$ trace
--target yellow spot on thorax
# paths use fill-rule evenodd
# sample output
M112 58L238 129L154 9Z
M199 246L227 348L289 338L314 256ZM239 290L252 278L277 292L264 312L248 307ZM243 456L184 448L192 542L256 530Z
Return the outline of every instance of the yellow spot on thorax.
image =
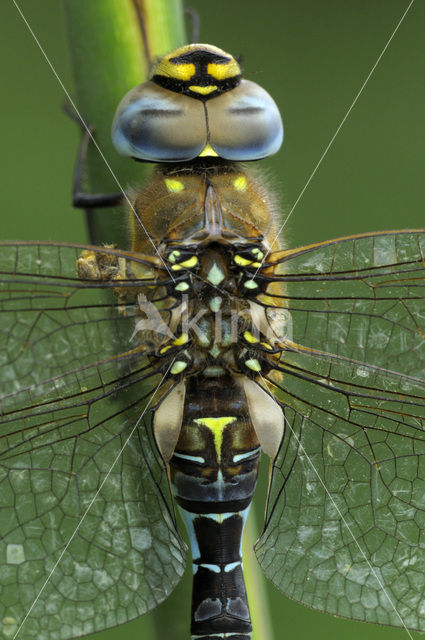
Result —
M212 432L214 439L214 444L216 451L217 456L217 460L220 464L221 458L221 453L223 438L223 433L225 428L230 424L236 421L237 418L233 416L228 417L213 417L199 418L194 420L195 423L201 425L205 426Z
M259 339L254 336L253 335L251 332L247 331L245 331L243 335L243 336L247 342L252 343L252 344L255 343L259 342Z
M235 254L234 261L235 263L240 266L247 266L252 264L252 261L243 257L238 254L236 256Z
M192 256L186 260L180 263L180 265L186 268L190 268L196 266L198 263L198 259L196 255Z
M165 182L166 187L169 192L176 193L181 192L185 187L183 183L181 181L173 179L165 178L164 182Z
M255 247L252 249L252 253L257 255L257 257L260 261L264 256L264 254L259 248Z
M250 369L255 372L257 372L261 371L261 366L257 358L252 358L245 361L245 365Z
M248 288L249 289L253 289L258 288L258 284L252 279L250 280L248 280L243 283L244 287Z
M187 368L188 364L188 363L184 361L180 361L176 360L172 366L170 370L171 375L176 375L180 373L185 369Z
M177 271L182 269L183 268L191 268L197 265L198 264L198 260L197 256L191 256L191 257L184 261L178 264L173 264L171 268L172 270Z
M236 189L240 191L244 191L246 189L247 185L247 179L245 175L240 175L242 176L238 176L233 182L233 185Z
M270 344L265 342L261 342L260 345L269 350L273 350L273 348Z
M170 262L175 263L180 255L181 255L181 252L179 250L175 250L171 252L168 258Z
M167 345L163 347L160 350L160 354L162 354L167 353L165 352L172 348L173 345Z

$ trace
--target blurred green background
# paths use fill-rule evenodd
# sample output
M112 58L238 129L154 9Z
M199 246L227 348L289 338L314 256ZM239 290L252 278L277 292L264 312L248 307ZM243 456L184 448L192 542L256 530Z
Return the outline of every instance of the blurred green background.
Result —
M290 210L409 3L404 0L274 0L261 3L251 0L192 0L190 4L201 13L201 41L213 43L243 58L244 75L264 86L275 98L283 114L285 133L284 147L278 155L263 163L280 198L283 212ZM424 45L425 3L416 0L294 211L285 231L289 247L347 234L384 229L425 226L424 205L424 154L425 54ZM71 177L79 136L78 128L62 114L63 92L30 35L11 0L2 0L0 5L1 129L1 166L2 190L1 239L85 241L84 215L70 207ZM405 638L407 632L339 620L293 603L270 586L271 616L277 640L294 638L396 640ZM19 4L66 87L73 90L59 0L20 0ZM140 622L136 621L115 630L96 636L96 640L130 640L144 636ZM173 640L171 621L168 640Z

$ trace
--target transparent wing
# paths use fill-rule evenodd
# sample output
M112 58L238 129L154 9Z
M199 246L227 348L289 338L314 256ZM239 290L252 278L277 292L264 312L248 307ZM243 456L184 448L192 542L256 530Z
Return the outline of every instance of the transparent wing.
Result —
M148 347L138 344L134 329L140 315L134 301L121 303L110 289L122 287L156 294L148 260L132 261L130 255L111 250L93 251L133 262L134 271L144 272L136 281L82 281L76 277L76 261L83 246L29 245L0 246L1 393L0 406L0 618L5 636L12 637L23 622L19 637L47 639L76 637L117 625L151 610L170 593L183 573L185 546L177 533L166 471L151 432L151 411L164 391L161 372L151 368Z
M405 230L407 231L373 233L344 238L274 254L271 261L276 264L279 275L276 279L284 284L283 294L274 296L276 303L287 308L290 314L293 340L299 344L412 375L425 371L425 346L424 339L425 311L425 230Z
M255 549L262 568L275 585L291 597L310 606L339 616L425 631L425 410L425 232L411 231L342 239L278 255L281 273L276 279L286 283L282 296L292 318L292 340L285 327L286 340L279 364L265 378L285 411L285 434L273 466L264 531Z

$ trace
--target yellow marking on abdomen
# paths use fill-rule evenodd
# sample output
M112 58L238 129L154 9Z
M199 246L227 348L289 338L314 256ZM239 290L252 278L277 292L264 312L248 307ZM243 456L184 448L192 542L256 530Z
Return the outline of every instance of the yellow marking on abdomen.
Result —
M214 439L214 445L216 450L217 456L217 460L220 464L221 458L221 450L223 439L223 434L224 430L228 425L233 423L237 418L233 416L228 417L210 417L194 419L194 423L205 426L212 432Z

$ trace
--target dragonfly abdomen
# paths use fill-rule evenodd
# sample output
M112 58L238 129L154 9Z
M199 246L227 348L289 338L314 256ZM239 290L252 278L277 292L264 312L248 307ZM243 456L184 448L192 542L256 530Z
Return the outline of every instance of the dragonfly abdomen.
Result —
M244 391L229 374L218 381L192 378L188 385L181 433L170 464L173 493L188 528L193 562L193 586L191 631L193 636L202 638L225 637L230 633L237 640L249 640L252 629L243 572L241 542L243 530L255 487L260 453L260 447L251 422Z

